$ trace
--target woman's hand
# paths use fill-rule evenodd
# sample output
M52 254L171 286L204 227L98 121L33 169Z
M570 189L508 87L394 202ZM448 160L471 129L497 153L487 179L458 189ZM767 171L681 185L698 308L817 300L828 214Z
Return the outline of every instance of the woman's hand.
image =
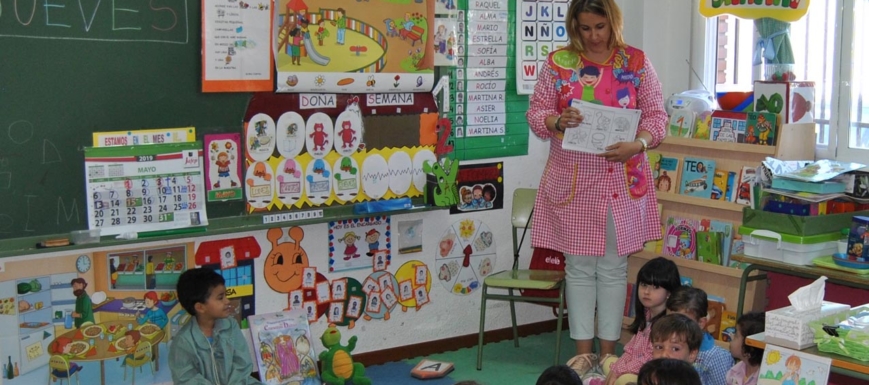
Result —
M643 151L643 145L638 141L634 141L630 142L619 142L605 148L606 152L596 155L605 158L607 161L623 163L635 155Z
M583 120L583 117L579 110L573 107L568 107L563 109L560 115L556 117L556 121L553 122L553 127L551 131L556 134L563 133L565 129L578 126ZM556 128L556 122L558 123Z

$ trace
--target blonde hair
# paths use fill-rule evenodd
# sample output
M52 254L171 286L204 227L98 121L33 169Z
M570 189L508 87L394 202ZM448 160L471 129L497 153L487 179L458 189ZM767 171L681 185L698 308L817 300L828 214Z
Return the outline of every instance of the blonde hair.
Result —
M569 6L565 22L569 39L568 49L577 53L584 53L585 49L579 30L578 15L583 12L589 12L606 18L610 26L611 35L608 44L608 48L623 48L627 46L624 40L623 33L623 17L620 9L614 0L572 0Z

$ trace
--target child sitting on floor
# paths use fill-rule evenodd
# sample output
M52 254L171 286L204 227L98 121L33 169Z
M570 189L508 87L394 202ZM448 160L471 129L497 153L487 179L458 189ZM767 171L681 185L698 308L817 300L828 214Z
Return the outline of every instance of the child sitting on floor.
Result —
M700 351L694 364L700 376L703 385L724 385L726 373L733 365L733 359L730 353L715 344L715 339L704 331ZM706 293L701 289L693 287L683 287L673 292L667 302L667 312L683 314L698 323L702 331L706 329L708 305Z
M648 362L642 366L639 372L637 385L700 385L701 382L698 374L690 363L680 360L675 359L659 358Z
M758 380L758 374L762 358L764 354L764 349L745 345L745 337L765 331L765 314L760 312L752 312L741 315L737 320L736 329L736 333L730 343L730 352L734 358L740 360L727 372L726 379L726 385L756 385Z

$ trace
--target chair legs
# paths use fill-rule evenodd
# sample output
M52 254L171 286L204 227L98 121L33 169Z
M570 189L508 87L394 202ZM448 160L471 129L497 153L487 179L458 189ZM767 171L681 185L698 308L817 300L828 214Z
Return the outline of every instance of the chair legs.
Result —
M562 282L560 286L559 293L559 309L557 319L556 333L555 356L554 365L558 365L561 364L560 359L560 355L561 335L562 331L564 314L565 294L565 290L566 282Z
M509 300L510 306L512 326L514 346L518 348L519 346L519 342L518 329L515 308L515 301ZM513 297L514 293L513 288L508 290L510 297Z
M478 371L482 369L482 359L484 340L485 322L487 291L488 288L484 281L481 294L480 317L480 322L478 340L477 365L477 369Z

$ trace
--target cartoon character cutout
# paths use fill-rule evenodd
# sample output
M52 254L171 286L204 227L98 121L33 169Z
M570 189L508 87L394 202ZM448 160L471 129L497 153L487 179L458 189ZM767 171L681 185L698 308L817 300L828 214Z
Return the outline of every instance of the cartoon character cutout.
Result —
M360 175L359 170L359 166L355 159L348 157L342 157L336 161L333 170L333 177L335 180L334 186L335 196L338 201L342 203L355 199L359 192L360 183L359 180Z
M265 208L272 203L274 192L274 187L275 179L273 173L274 173L270 166L263 162L255 162L248 167L245 180L247 182L245 187L248 205L254 209L261 209Z
M263 162L269 158L274 150L275 146L275 122L270 116L264 113L257 113L250 119L245 128L245 141L247 148L247 153L253 160Z
M308 198L313 205L319 205L325 203L331 195L332 186L331 167L324 159L315 159L309 162L305 173L306 175L305 179L307 182L305 190Z
M305 136L306 127L305 122L301 115L293 111L289 111L282 114L277 122L277 130L276 134L277 148L279 152L285 159L294 158L299 155L305 147Z
M304 173L300 166L295 159L290 158L282 161L279 165L276 180L276 188L278 193L278 197L284 205L291 206L297 203L304 192Z
M306 146L310 155L316 159L321 159L325 157L331 149L334 133L332 120L328 115L319 112L311 115L306 123Z
M600 68L593 66L587 65L580 70L579 76L580 83L583 87L581 100L598 104L603 104L601 100L597 99L595 95L595 89L601 80L601 73Z
M301 246L301 242L304 238L304 232L302 228L297 226L289 229L287 233L292 241L278 243L284 232L279 228L268 229L267 238L273 248L268 254L263 267L263 273L266 283L275 291L281 293L289 293L294 290L301 288L304 268L309 267L309 259L305 249Z
M360 255L357 247L354 243L362 238L356 235L353 231L348 231L350 232L345 233L341 240L345 245L345 249L343 253L345 261L350 260L352 258L358 258Z
M363 126L362 115L359 106L359 100L358 96L348 98L345 110L338 115L336 122L334 144L334 150L344 156L350 156L362 148Z

